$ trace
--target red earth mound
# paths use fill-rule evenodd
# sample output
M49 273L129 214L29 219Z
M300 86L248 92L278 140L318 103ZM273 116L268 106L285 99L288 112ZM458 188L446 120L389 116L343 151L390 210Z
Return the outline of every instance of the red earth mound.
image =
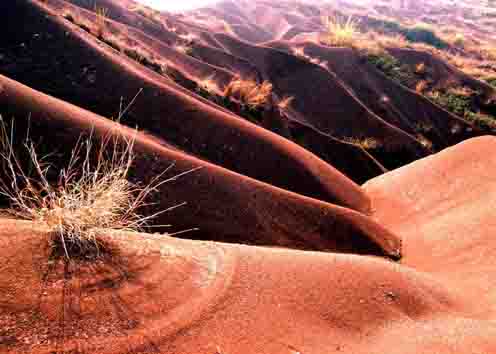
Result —
M366 212L367 204L357 186L336 170L304 149L279 136L215 107L209 102L179 86L170 80L139 65L100 43L96 43L93 37L52 13L48 13L35 2L25 1L1 4L10 15L0 26L8 35L2 38L5 53L1 65L2 71L14 79L37 89L107 117L115 117L123 97L129 102L137 93L142 92L126 115L124 122L131 126L138 126L184 151L245 175L301 194L346 206ZM21 21L26 24L20 29L13 31L14 23Z
M491 86L484 82L471 77L444 61L428 52L410 49L400 48L389 48L388 51L402 63L413 66L424 64L429 73L429 79L433 81L434 87L440 89L449 87L466 86L475 91L478 91L488 99L496 97L495 89Z
M287 53L266 47L256 46L237 40L227 35L219 34L215 36L234 54L255 64L262 74L263 78L269 80L274 86L275 93L282 97L287 96L294 97L294 102L292 106L298 113L297 117L321 131L336 137L372 137L388 143L390 147L405 146L419 154L422 149L419 143L415 139L399 129L389 124L373 113L352 95L329 71Z
M473 135L475 127L456 116L440 108L422 96L391 80L379 71L352 49L323 47L312 43L305 43L303 46L305 54L313 58L317 58L326 63L331 71L335 73L354 93L361 101L375 113L390 123L414 136L423 133L427 135L434 145L440 148L455 144ZM429 127L428 132L422 131L421 127ZM453 135L445 134L454 131Z
M475 314L478 309L466 300L474 300L467 292L453 289L435 276L376 258L251 247L183 240L156 235L114 233L100 236L106 243L98 260L76 259L64 263L49 247L47 234L30 223L3 219L0 234L1 257L0 262L0 289L2 296L0 319L2 340L0 347L5 353L51 353L55 352L101 353L262 353L348 352L357 353L490 353L496 349L496 327L489 313L483 318Z
M493 283L496 249L493 236L496 226L494 220L495 177L496 160L490 152L496 147L496 139L492 137L479 137L447 149L440 153L414 163L370 181L364 187L373 200L374 215L377 221L403 236L404 256L402 261L405 265L426 272L439 279L453 291L462 294L466 302L472 304L474 318L485 320L493 319L495 314L494 305L496 298Z
M174 163L174 167L164 178L171 177L197 167L202 169L169 185L163 185L156 197L159 201L156 207L162 210L186 201L186 206L177 209L156 220L158 225L174 225L173 232L197 227L201 230L201 235L187 234L192 237L233 242L282 246L318 250L341 250L345 252L382 254L397 257L400 251L400 243L397 237L375 223L368 217L357 212L303 196L248 178L181 152L164 144L162 140L138 133L136 140L137 157L131 177L138 181L149 181ZM29 127L31 136L43 138L39 143L46 152L56 151L61 162L69 154L80 136L94 130L98 137L123 134L129 138L134 136L134 131L82 109L32 90L0 75L0 108L6 118L14 117L16 134L21 139ZM360 208L368 208L369 199L356 184L340 175L342 185L340 193L351 197Z
M439 149L471 136L472 126L383 75L351 50L294 41L297 37L313 36L321 27L320 16L333 7L324 4L289 1L224 1L215 6L181 15L154 12L129 0L100 0L97 5L87 0L23 0L0 2L0 113L7 124L13 124L16 150L29 130L42 155L52 153L56 156L49 178L56 178L79 138L92 134L96 144L108 137L135 140L135 159L129 178L134 182L146 183L165 170L170 183L160 186L142 212L146 215L186 202L156 219L158 233L146 234L100 231L98 253L76 254L65 260L54 235L41 224L0 217L0 353L88 353L253 354L355 353L360 354L425 354L488 353L496 352L496 291L492 289L496 253L493 216L496 177L495 137L475 138L393 171L385 170L431 153L420 141L418 127L429 127L429 138ZM260 121L251 124L236 107L211 98L198 89L198 82L211 77L220 90L235 76L273 83L274 91ZM492 88L468 77L426 53L400 50L392 54L408 65L428 64L438 85L453 81L482 92L488 100L494 95ZM116 117L120 107L134 101L120 123L105 117ZM295 100L285 109L275 107L274 102L291 95ZM364 12L371 7L354 6L340 0L343 8ZM381 148L366 148L367 138L382 142ZM419 10L409 9L405 14L413 19ZM106 19L94 14L105 8ZM197 230L179 235L174 233L193 228Z

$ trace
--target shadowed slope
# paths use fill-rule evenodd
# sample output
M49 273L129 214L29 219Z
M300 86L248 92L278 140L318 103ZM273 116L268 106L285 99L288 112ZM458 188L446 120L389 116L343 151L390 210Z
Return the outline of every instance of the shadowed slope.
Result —
M336 137L371 137L382 141L390 147L405 146L414 154L421 154L422 148L415 139L397 128L387 123L370 111L338 82L337 78L325 69L289 54L271 48L251 45L218 33L217 38L223 42L235 55L245 58L256 65L262 73L263 77L273 83L275 92L281 96L291 96L295 98L293 108L299 113L298 118L305 121L321 131Z
M496 95L494 88L484 82L471 77L432 54L427 52L416 50L400 48L389 48L388 51L402 63L409 65L413 67L423 63L428 71L431 80L436 88L443 88L453 86L465 86L469 87L475 91L479 91L487 98L495 99Z
M127 102L142 89L142 93L126 116L126 123L146 130L187 152L218 164L237 172L292 191L367 212L368 199L355 184L333 168L307 151L276 135L216 108L193 93L189 93L169 80L131 61L100 43L95 43L95 38L76 28L72 24L44 11L34 2L27 0L20 2L2 2L0 8L3 14L10 13L0 24L1 29L6 35L1 37L0 45L5 51L0 67L2 71L18 81L67 101L108 117L116 115L122 96ZM15 28L15 23L24 22L23 28Z
M367 62L365 58L361 58L355 50L344 48L328 48L310 43L304 45L305 53L311 57L327 62L330 70L334 72L346 85L352 89L356 96L377 114L393 125L413 135L425 133L437 148L442 148L454 144L469 137L474 129L472 125L435 105L422 96L392 81ZM428 127L430 131L424 132L421 127ZM451 135L446 132L456 131Z
M155 212L187 201L187 205L162 215L155 223L161 225L173 224L172 232L198 227L202 232L186 234L189 237L243 243L292 247L306 249L389 255L397 258L401 252L399 239L360 213L286 191L232 172L168 147L160 139L138 134L136 141L137 158L131 174L133 181L147 182L174 163L174 166L164 178L171 177L199 166L201 170L170 184L163 185L153 199L156 203ZM15 117L16 134L20 140L26 133L28 118L31 122L30 133L36 141L40 141L44 153L57 153L57 162L62 163L67 158L80 135L94 130L97 137L122 134L130 138L134 135L134 131L114 123L109 120L35 91L8 79L0 76L0 111L5 118Z

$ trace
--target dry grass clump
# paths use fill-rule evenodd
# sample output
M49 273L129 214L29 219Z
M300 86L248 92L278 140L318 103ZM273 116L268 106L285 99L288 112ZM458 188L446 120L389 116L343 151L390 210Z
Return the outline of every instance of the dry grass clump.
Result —
M106 22L108 14L108 9L98 6L95 3L95 7L94 11L96 15L96 26L97 36L100 37L104 37L106 29Z
M381 142L378 139L370 137L361 138L350 137L342 139L346 142L362 148L366 150L371 150L376 149L382 146Z
M417 134L416 137L417 141L425 148L429 150L432 150L433 146L433 143L428 139L424 136L420 134Z
M236 33L231 25L227 22L223 20L221 22L223 31L227 34L231 35L231 36L235 37L237 36Z
M340 20L338 17L332 18L328 16L323 19L326 30L324 41L327 44L331 46L342 47L353 47L356 41L356 37L358 33L358 29L357 22L350 16L346 21Z
M73 150L67 166L60 171L54 184L53 166L46 162L46 157L38 155L34 142L27 136L23 144L20 156L14 147L19 144L14 141L13 124L9 130L0 115L0 165L4 171L0 178L0 193L11 203L7 213L17 218L31 221L47 229L52 235L53 246L62 250L66 258L89 253L93 256L99 253L100 245L97 236L110 231L141 231L154 218L165 211L148 216L141 215L139 211L142 207L149 205L147 198L168 180L159 181L165 172L156 177L147 185L142 185L131 182L127 178L134 161L134 137L128 138L114 134L114 138L106 137L96 149L93 145L92 133L88 138L79 139Z
M424 62L417 64L414 71L415 73L421 75L426 73L426 66Z
M186 55L191 55L193 50L191 46L187 45L185 45L177 44L179 45L175 45L174 48L176 51Z
M268 102L272 93L273 86L270 82L266 81L260 84L253 80L245 80L238 78L231 81L224 89L223 96L227 98L235 98L243 104L252 108L256 108L265 104Z
M199 89L203 90L210 94L215 94L219 93L220 90L215 80L215 77L216 76L212 75L197 81L197 85Z
M158 25L163 26L163 24L160 17L160 12L144 5L140 4L136 4L130 8L130 11L135 12L144 17L148 19Z
M417 82L415 86L415 91L420 94L422 94L427 90L429 85L428 84L426 80L421 80Z
M280 110L285 111L289 109L295 98L292 96L289 96L285 97L281 100L278 102L277 106Z

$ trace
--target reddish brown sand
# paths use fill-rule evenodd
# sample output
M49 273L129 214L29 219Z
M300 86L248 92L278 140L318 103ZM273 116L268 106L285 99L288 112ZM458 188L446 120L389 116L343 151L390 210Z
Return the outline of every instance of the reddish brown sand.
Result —
M105 136L135 138L136 159L129 178L144 183L174 164L164 178L196 168L201 168L159 188L152 200L158 204L147 213L187 201L185 205L157 218L156 224L173 224L157 232L200 229L177 237L155 234L101 232L98 240L104 245L97 259L62 260L43 225L0 217L0 353L175 354L296 354L319 353L395 354L487 354L496 352L496 292L493 285L496 255L493 244L496 177L495 137L475 138L389 173L368 152L339 138L378 138L392 147L404 148L410 160L426 155L411 128L419 123L435 125L434 141L441 147L459 141L451 134L451 124L470 125L393 82L361 61L353 52L304 43L306 52L328 62L328 69L291 55L291 38L318 30L321 7L286 1L230 1L183 16L162 13L155 21L131 9L136 4L130 0L100 0L99 5L110 10L106 29L120 45L148 53L150 59L173 68L176 82L135 62L59 15L68 10L80 20L95 21L94 4L84 0L18 0L0 2L0 113L8 122L15 121L16 148L28 130L43 152L57 152L54 171L63 166L79 136L94 132L95 145ZM276 98L292 95L296 100L285 114L268 113L258 125L196 94L194 81L213 75L221 86L236 75L273 82ZM143 89L121 124L104 117L115 117L122 97L128 102ZM433 58L440 82L448 76L468 80ZM174 50L191 34L191 56ZM218 19L231 24L232 34L215 33L223 25ZM383 108L375 101L386 94L391 103ZM405 60L417 61L415 53L404 53Z
M250 177L308 196L350 207L363 212L367 212L367 201L355 185L334 168L304 149L279 136L215 107L210 103L167 79L135 63L94 41L93 37L62 19L44 15L44 10L36 3L28 0L10 5L9 9L27 24L8 40L15 43L8 47L8 57L15 61L3 66L10 77L38 90L47 91L53 95L108 117L115 116L123 96L128 103L142 88L141 94L127 113L123 122L132 126L138 126L186 152ZM18 53L11 47L25 43L25 49ZM36 40L30 40L32 33L41 33ZM13 18L5 26L11 29ZM59 56L51 56L54 51Z
M173 163L176 167L170 171L170 176L201 166L202 170L182 179L171 186L164 185L160 192L163 202L158 204L162 208L184 202L188 205L168 215L163 215L164 220L158 220L157 224L171 224L180 229L199 227L202 231L202 238L233 242L263 244L323 250L340 250L352 252L383 254L376 245L384 248L386 255L398 256L400 247L398 239L365 216L357 212L296 194L240 175L164 146L159 139L139 134L135 142L139 153L135 163L134 179L149 180ZM32 122L31 134L35 136L47 136L47 130L57 131L56 141L43 141L43 147L48 151L64 152L59 146L73 146L80 135L94 129L99 137L123 131L129 138L134 135L133 131L89 112L40 93L0 76L0 107L7 117L14 115L19 138L24 136L23 129L28 118ZM363 208L368 208L369 199L353 182L338 174L335 184L340 177L343 184L339 193L356 200Z
M64 352L95 353L265 353L428 353L492 353L496 348L496 327L492 319L490 277L493 262L472 259L475 254L471 249L451 253L457 248L439 239L450 258L448 265L444 257L435 264L457 271L457 264L465 271L463 275L433 271L419 271L413 266L399 265L376 258L272 249L180 240L158 235L120 234L106 235L108 251L99 261L75 261L64 266L63 262L49 259L46 235L28 222L2 220L0 243L3 255L0 259L2 301L0 318L3 353L41 353ZM424 251L422 259L429 260Z

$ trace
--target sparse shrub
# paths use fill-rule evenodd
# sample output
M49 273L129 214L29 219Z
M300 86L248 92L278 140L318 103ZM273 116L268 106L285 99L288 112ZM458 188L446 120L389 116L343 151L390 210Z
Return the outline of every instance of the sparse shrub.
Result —
M307 57L305 53L305 51L304 47L296 47L291 49L294 55L300 58L304 58L306 59Z
M415 67L415 73L419 75L422 75L426 73L426 66L424 62L417 64Z
M427 81L423 80L422 80L418 82L417 83L415 87L415 91L420 94L423 94L426 90L428 88L428 84Z
M436 91L428 94L429 98L430 98L439 105L453 113L463 117L466 115L466 112L470 112L471 108L471 98L465 95L462 95L451 92L444 92Z
M371 21L370 26L374 27L376 31L386 34L399 34L410 42L427 44L438 49L443 49L447 47L447 43L440 38L433 30L431 27L426 24L421 24L411 27L406 27L396 22L377 19L368 19Z
M294 100L294 97L292 96L287 96L289 97L284 97L283 99L279 101L277 105L280 110L284 111L288 110Z
M218 93L219 92L219 88L216 82L215 81L215 77L216 76L212 75L210 76L205 78L197 82L197 90L204 91L208 95L213 95Z
M432 150L433 146L433 143L428 139L424 136L420 134L418 134L417 133L416 138L420 143L422 146L429 150Z
M484 80L487 82L487 83L495 88L496 88L496 77L489 77Z
M69 21L69 22L74 23L76 22L74 16L70 13L68 12L63 14L63 17Z
M233 29L231 25L227 22L226 21L222 21L222 24L224 32L232 36L236 36L236 33Z
M143 54L134 49L127 48L122 51L129 57L142 65L147 67L152 70L160 74L164 74L165 70L161 64L154 61Z
M460 48L463 48L465 44L465 37L463 34L457 33L453 39L453 45Z
M412 42L423 43L430 45L438 49L443 49L447 47L447 43L437 36L432 29L423 25L418 25L411 28L408 28L402 31L402 35L404 35L406 39Z
M399 83L408 87L413 87L412 82L416 80L414 80L414 75L410 68L406 65L402 65L399 61L387 52L383 51L378 53L372 54L368 54L367 57L368 61L381 71L387 76Z
M4 171L0 179L0 192L10 203L10 208L6 212L20 219L30 220L49 231L53 235L51 242L61 250L66 258L82 255L95 257L101 246L99 236L110 231L141 231L159 213L145 217L139 213L140 208L148 204L147 200L150 194L166 181L161 181L162 174L153 179L150 184L142 185L130 182L127 177L134 161L134 137L124 137L115 132L114 137L104 138L98 148L94 147L92 134L87 138L78 140L66 167L61 170L56 183L48 177L53 167L46 162L45 156L38 156L34 143L28 136L22 145L29 158L23 159L18 157L13 131L13 122L10 128L0 116L0 162Z
M135 12L151 21L160 26L164 26L160 18L160 12L150 8L143 5L136 5L136 6L130 9L130 11Z
M496 129L496 121L495 117L476 111L473 103L473 99L478 93L463 88L461 89L453 89L442 92L438 91L429 93L428 96L433 101L449 111L460 116L486 130L492 130Z
M434 127L432 124L423 122L420 122L415 125L415 130L418 132L423 133L427 133L431 132L434 128Z
M104 37L106 29L106 22L108 14L108 9L98 6L95 3L95 9L94 9L96 16L96 25L97 37L100 37L98 38Z
M103 37L98 39L100 39L100 40L117 51L121 52L121 48L119 44L113 39L107 37Z
M341 20L337 17L333 19L329 16L326 16L323 21L326 28L326 31L324 39L324 43L331 46L340 47L353 47L355 43L356 37L358 33L357 28L357 23L351 16L345 21Z
M496 130L496 119L492 116L487 115L479 112L467 112L466 116L465 114L465 119L472 122L482 128L488 130Z
M189 55L191 56L193 51L192 47L188 45L177 45L173 48L177 51L184 54Z
M252 108L256 108L268 102L271 95L273 87L267 80L260 84L253 80L234 79L224 88L223 96L230 99L234 98L242 104Z
M92 34L91 29L89 26L83 23L77 23L78 26L85 31L91 34Z
M344 141L364 149L365 150L371 150L376 149L382 146L381 142L375 138L370 137L360 138L350 137L348 137L343 139Z

